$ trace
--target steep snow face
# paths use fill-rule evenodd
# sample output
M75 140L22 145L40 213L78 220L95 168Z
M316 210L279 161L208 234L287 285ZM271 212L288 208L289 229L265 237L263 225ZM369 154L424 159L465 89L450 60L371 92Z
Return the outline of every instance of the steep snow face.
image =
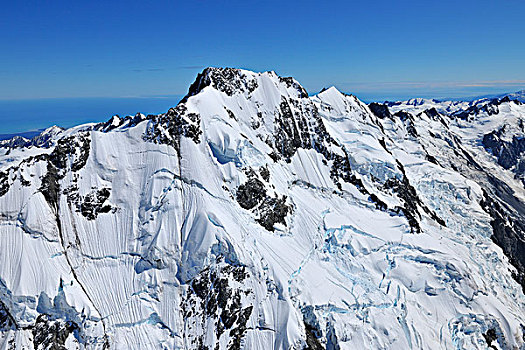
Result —
M512 233L498 225L506 213L522 203L523 187L503 170L478 141L486 131L484 117L460 119L433 113L410 114L402 110L375 115L362 101L331 88L311 98L294 79L236 69L208 68L200 74L184 101L164 114L110 119L107 123L84 125L58 133L50 139L50 147L14 148L0 159L0 346L17 348L218 349L347 349L524 348L525 296L517 280L520 259L497 245L494 235L523 234L515 224ZM517 203L506 204L493 194L488 175L468 162L481 151L495 168L494 179L506 185ZM507 120L525 115L522 105L514 105L496 115Z

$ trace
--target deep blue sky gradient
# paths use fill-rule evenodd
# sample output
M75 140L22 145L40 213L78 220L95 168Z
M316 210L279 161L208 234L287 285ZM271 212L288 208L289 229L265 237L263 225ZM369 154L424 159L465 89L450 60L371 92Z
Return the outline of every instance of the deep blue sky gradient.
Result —
M82 98L144 98L146 112L157 112L149 103L158 97L167 98L183 95L198 72L207 66L234 66L258 71L275 70L279 75L294 76L311 94L330 84L366 100L399 99L416 96L431 97L454 97L521 90L525 88L525 46L522 41L525 33L525 2L521 0L477 1L470 0L454 1L215 1L56 1L3 1L0 13L0 100L20 100ZM118 108L109 108L108 114L117 112ZM0 104L0 117L6 113Z

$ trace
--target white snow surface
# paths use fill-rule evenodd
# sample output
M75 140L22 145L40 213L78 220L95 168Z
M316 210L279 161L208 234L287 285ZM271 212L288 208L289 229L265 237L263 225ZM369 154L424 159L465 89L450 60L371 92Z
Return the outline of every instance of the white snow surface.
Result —
M82 169L72 169L78 154L69 155L56 206L49 204L41 190L48 159L37 155L51 153L55 149L18 149L0 157L0 171L8 173L9 190L0 197L0 300L19 326L0 333L0 349L35 349L32 327L40 313L52 315L54 319L75 322L82 330L69 334L65 347L87 349L158 349L235 348L233 331L216 332L219 317L197 302L196 311L187 313L189 305L198 299L193 280L211 271L223 273L232 291L241 291L238 303L243 311L251 306L238 347L245 349L303 349L307 344L309 328L317 328L316 342L326 349L487 349L484 333L493 328L500 337L491 344L499 349L524 349L525 295L511 275L514 269L499 247L491 241L490 217L480 208L481 186L456 172L427 161L421 144L409 136L401 120L378 120L362 101L331 88L313 97L302 96L300 91L271 72L236 71L257 85L252 91L240 89L230 95L210 85L183 101L188 113L198 114L199 142L183 136L178 147L145 139L149 129L157 125L157 118L145 119L131 126L111 121L112 130L103 132L88 124L56 134L54 142L67 137L89 139L88 157ZM402 179L399 162L423 203L447 223L443 227L421 209L421 233L413 233L404 215L378 209L370 197L352 183L342 181L339 189L331 173L332 162L314 148L299 148L289 161L272 159L269 139L277 133L276 117L283 99L289 102L293 111L315 109L332 139L332 153L349 156L353 173L369 193L374 193L391 209L401 204L400 197L382 187L389 178ZM264 167L270 171L269 181L264 183L268 196L286 196L286 204L291 208L283 223L276 223L272 232L260 225L254 210L243 209L237 201L237 190L250 178L249 168L258 175ZM512 105L494 118L464 125L458 120L450 129L478 150L480 135L505 119L525 117L525 106ZM108 210L88 219L68 196L68 189L82 199L101 189L109 189ZM422 115L417 118L416 129L428 139L427 129L439 133L443 125ZM239 282L223 271L225 266L244 267L246 278ZM482 160L506 176L488 154ZM518 196L524 196L523 186L509 178ZM234 297L229 294L226 308L234 309ZM244 328L238 315L231 329ZM424 110L434 103L423 101ZM443 109L460 108L453 104Z
M442 114L451 114L458 111L465 109L479 102L478 100L474 101L457 101L441 100L421 98L415 98L404 101L389 102L389 110L393 113L403 110L411 113L416 114L420 113L428 109L434 108Z

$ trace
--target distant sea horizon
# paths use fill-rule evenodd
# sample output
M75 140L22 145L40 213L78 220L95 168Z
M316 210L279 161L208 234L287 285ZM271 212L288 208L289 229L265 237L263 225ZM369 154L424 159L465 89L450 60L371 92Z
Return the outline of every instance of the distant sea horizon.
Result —
M147 114L160 114L177 105L184 95L168 95L164 96L140 97L122 97L116 98L104 97L22 99L18 100L0 100L0 140L10 139L15 136L32 137L49 127L56 125L65 129L82 124L108 121L113 115L125 116L140 113ZM405 94L374 94L366 93L352 93L365 103L391 101L400 101L415 97L428 98L434 98L428 94L409 97ZM445 94L441 93L434 96L439 100L462 100L469 101L477 98L503 96L504 94L469 95L458 93L458 97L452 97L444 98Z
M138 113L149 114L158 114L166 112L169 108L174 107L182 99L183 95L171 95L173 96L151 97L105 98L57 98L13 100L0 100L0 140L10 138L16 135L30 137L51 126L56 125L64 128L68 128L87 123L108 121L113 115L126 116Z

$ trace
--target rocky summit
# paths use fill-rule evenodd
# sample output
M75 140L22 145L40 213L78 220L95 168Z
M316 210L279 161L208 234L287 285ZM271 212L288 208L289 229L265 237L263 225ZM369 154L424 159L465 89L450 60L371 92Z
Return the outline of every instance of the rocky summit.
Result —
M0 145L0 349L525 349L525 105L510 96L469 102L421 100L369 105L332 87L312 96L293 78L283 78L272 72L259 73L229 68L207 68L197 77L185 99L162 115L115 116L105 123L82 125L65 130L54 127L33 139L7 140Z

